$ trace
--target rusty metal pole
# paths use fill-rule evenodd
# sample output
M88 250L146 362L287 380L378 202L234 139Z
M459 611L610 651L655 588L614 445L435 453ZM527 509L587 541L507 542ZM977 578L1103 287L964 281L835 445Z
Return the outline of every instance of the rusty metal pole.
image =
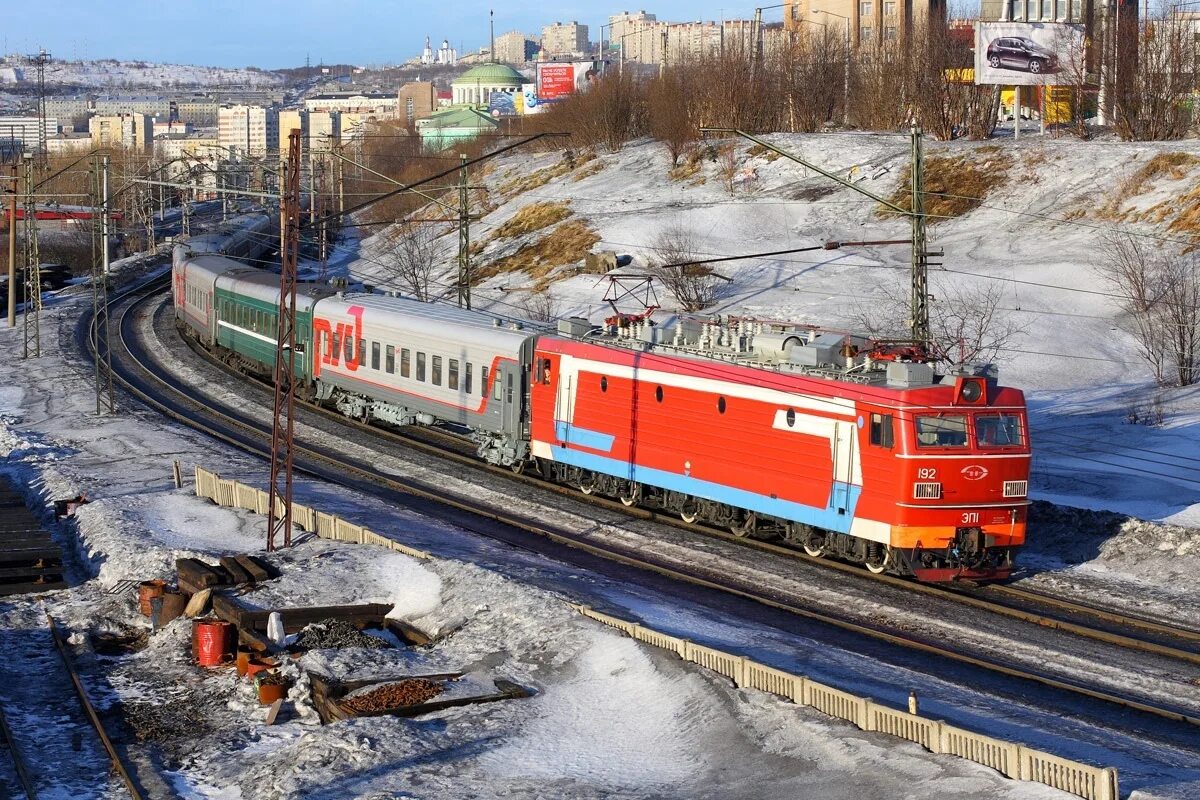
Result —
M301 130L293 129L289 136L289 149L281 195L281 267L275 372L275 390L272 438L267 550L275 551L277 534L282 530L284 547L291 547L293 473L294 413L296 382L296 319L297 269L301 216L300 190L301 150Z

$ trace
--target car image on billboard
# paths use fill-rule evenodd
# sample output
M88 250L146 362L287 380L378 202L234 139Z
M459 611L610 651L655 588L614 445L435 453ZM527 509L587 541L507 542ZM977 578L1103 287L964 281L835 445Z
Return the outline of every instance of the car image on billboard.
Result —
M987 50L987 58L990 66L994 69L1011 69L1024 71L1036 74L1057 72L1059 68L1057 54L1026 37L1001 37L990 41Z
M1000 22L1001 23L977 23L975 83L980 84L1023 85L1052 85L1068 81L1071 75L1082 74L1083 33L1082 26L1052 23Z

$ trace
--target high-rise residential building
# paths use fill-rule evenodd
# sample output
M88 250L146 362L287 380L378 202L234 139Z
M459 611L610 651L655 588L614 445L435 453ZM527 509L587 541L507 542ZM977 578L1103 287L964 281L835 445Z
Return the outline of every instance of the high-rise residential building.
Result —
M270 152L276 152L279 144L279 112L274 109L243 105L223 106L218 113L218 140L221 146L245 155L260 156Z
M588 26L573 21L569 23L556 22L552 25L545 26L542 30L542 51L548 56L566 56L578 54L586 54L590 48L588 36Z
M150 116L143 114L97 114L89 119L89 132L93 148L105 147L122 148L133 152L146 153L153 153L153 122Z
M1091 11L1093 6L1102 15L1108 7L1108 3L1094 3L1090 0L1027 0L981 0L980 21L1020 21L1049 23L1056 22L1083 22L1092 17Z
M534 58L538 44L531 37L520 31L512 31L496 37L494 60L504 64L520 64L530 61Z
M650 62L650 58L644 58L642 51L644 46L643 42L648 42L650 37L636 35L640 32L646 32L658 29L656 15L642 11L633 12L625 11L609 17L609 32L606 42L602 43L609 54L616 55L620 51L623 41L628 60Z
M902 37L911 27L923 25L931 18L944 19L946 12L946 0L791 0L784 9L785 29L794 31L806 26L823 25L844 32L848 24L852 46L868 45Z
M415 125L416 121L428 118L435 110L437 105L435 85L430 82L411 82L402 86L398 92L398 98L397 117L399 121L409 126Z
M36 116L5 116L0 118L0 145L6 153L19 143L25 152L33 152L37 150L40 141L39 130L42 120ZM47 139L58 134L58 119L48 116L45 120L45 130Z

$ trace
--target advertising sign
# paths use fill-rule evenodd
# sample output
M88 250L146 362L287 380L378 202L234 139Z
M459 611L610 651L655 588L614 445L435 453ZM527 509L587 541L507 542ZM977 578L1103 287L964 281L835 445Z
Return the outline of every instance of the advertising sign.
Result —
M518 115L513 94L502 92L494 91L490 93L488 107L488 113L494 117L509 117Z
M517 99L518 105L518 113L526 115L541 113L543 109L538 96L537 85L531 83L522 85L520 94Z
M1083 26L1051 23L1007 22L981 22L976 24L975 70L975 84L983 84L1016 86L1021 85L1051 85L1074 82L1082 75L1083 43Z
M543 62L537 64L537 77L538 99L545 102L553 102L561 99L576 91L587 91L600 76L602 63L594 61L584 61L582 62Z

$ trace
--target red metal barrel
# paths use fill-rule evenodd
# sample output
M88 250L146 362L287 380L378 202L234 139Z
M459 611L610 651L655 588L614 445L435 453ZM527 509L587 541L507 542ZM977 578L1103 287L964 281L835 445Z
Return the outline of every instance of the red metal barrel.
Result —
M202 620L195 623L193 634L193 649L197 662L202 666L209 667L219 665L232 659L235 640L235 628L231 623L219 620Z

